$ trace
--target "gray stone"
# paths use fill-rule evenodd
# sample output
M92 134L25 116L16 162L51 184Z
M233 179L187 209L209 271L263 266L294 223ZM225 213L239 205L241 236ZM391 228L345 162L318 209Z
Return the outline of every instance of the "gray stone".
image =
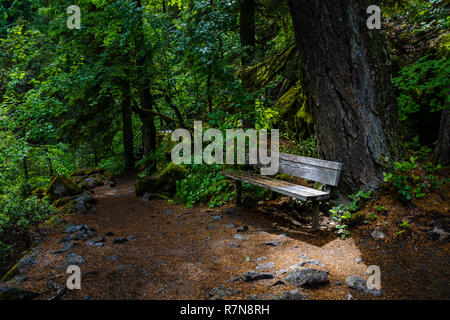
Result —
M297 257L300 259L309 259L311 258L307 255L301 254Z
M356 260L355 258L355 263L358 264L362 262L362 258L357 258Z
M261 262L261 261L269 259L266 257L258 257L256 260L257 263Z
M308 297L298 290L290 290L292 291L288 291L282 292L281 296L281 300L304 300Z
M375 229L371 235L374 240L381 240L385 238L385 234L380 231Z
M218 221L222 219L222 216L218 215L214 216L212 218L213 221Z
M265 273L253 271L249 271L245 273L241 276L241 277L244 282L254 281L264 279L273 279L274 277L274 273Z
M287 272L285 280L293 285L300 287L301 286L320 284L324 284L329 282L328 275L328 271L326 271L310 268L296 268Z
M81 256L74 253L69 253L66 257L65 265L77 265L81 264L85 262L85 259Z
M278 241L270 241L262 243L262 245L273 246L281 246L285 243Z
M133 235L132 235L128 237L127 238L128 241L137 240L137 237Z
M236 234L232 237L235 239L242 240L248 240L249 238L248 236L244 236L240 234Z
M345 281L347 286L352 289L353 289L369 294L379 297L383 296L382 295L382 291L380 290L375 290L367 288L367 284L366 280L356 276L348 276Z
M75 225L72 223L71 223L62 231L65 233L73 233L78 232L84 229L85 227L85 225Z
M274 268L275 266L274 262L266 262L268 263L264 263L257 265L256 270L261 271Z
M237 226L233 223L229 224L225 224L224 227L228 229L232 229L236 227Z
M237 232L244 232L249 230L248 226L244 225L245 226L241 226L237 228Z
M71 241L67 242L65 242L62 248L55 250L48 251L52 254L54 254L66 252L70 250L74 247L74 243Z
M230 243L229 246L234 248L238 248L241 246L238 244L234 243Z

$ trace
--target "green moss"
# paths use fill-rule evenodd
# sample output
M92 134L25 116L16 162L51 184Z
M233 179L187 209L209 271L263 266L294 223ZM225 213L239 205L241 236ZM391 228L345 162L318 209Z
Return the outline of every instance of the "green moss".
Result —
M51 204L55 207L60 207L66 204L70 201L74 199L74 197L63 197L65 198L61 198L56 200Z
M286 174L280 173L275 176L275 180L276 179L288 182L294 182L294 178L291 176Z
M176 190L176 181L183 179L188 173L187 169L180 165L177 165L171 162L167 167L163 169L159 175L150 177L140 178L136 181L135 188L136 196L141 196L147 192L154 194L159 194L166 193L170 195L175 194Z
M34 195L40 198L43 198L46 194L46 190L48 189L44 188L38 188L32 191L32 195Z
M69 178L65 176L56 176L51 182L47 189L46 194L50 199L52 201L69 196L77 195L82 193L82 188L75 183Z
M308 107L307 99L300 81L292 87L277 101L276 106L280 111L280 115L283 120L288 122L288 125L291 130L297 133L300 138L309 136L313 131L313 121L312 114L309 112Z

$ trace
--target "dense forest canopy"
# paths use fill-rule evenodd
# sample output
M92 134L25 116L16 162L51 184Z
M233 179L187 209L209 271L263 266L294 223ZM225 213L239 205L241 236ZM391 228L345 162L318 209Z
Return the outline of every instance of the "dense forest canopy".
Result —
M118 176L127 169L137 170L141 178L160 172L170 163L170 132L178 128L193 130L194 121L202 121L205 128L232 129L239 127L280 130L282 152L342 162L343 168L340 190L345 194L374 189L385 183L391 183L400 196L410 200L420 196L427 190L408 174L418 160L433 173L449 163L450 145L449 84L449 6L447 1L400 0L378 1L383 15L381 30L369 30L366 26L370 1L189 0L1 0L0 5L0 256L4 260L11 256L19 238L27 243L26 231L56 211L50 200L34 191L47 186L55 176L68 175L80 167L101 167ZM186 204L207 203L212 207L222 205L233 199L233 185L220 175L220 166L194 165L189 168L189 178L177 182L175 202ZM68 7L75 4L81 9L80 28L68 29ZM437 182L430 175L427 181Z

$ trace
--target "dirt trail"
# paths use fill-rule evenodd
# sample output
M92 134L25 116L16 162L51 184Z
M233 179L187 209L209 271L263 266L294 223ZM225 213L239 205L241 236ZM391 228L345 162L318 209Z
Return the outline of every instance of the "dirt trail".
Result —
M102 247L89 245L88 240L75 242L72 252L83 257L85 261L80 264L82 275L81 290L66 291L57 298L64 299L209 299L210 290L221 285L235 290L229 299L247 299L248 295L265 294L277 294L297 288L287 283L271 286L281 279L278 275L273 279L245 282L241 280L225 283L229 279L242 275L246 271L255 270L259 263L273 262L275 267L264 271L272 272L283 270L301 261L298 255L306 255L311 259L320 260L329 270L330 284L319 288L299 289L311 299L347 299L349 290L345 284L346 277L353 275L364 277L367 266L364 261L357 261L363 257L353 239L342 241L329 231L314 235L304 234L281 234L273 224L275 218L247 209L226 208L210 209L204 207L186 208L163 201L142 202L133 192L134 174L129 173L117 179L117 188L104 187L96 188L93 196L98 201L95 214L83 215L72 214L63 217L68 223L85 224L93 228L96 235L107 238ZM64 264L67 253L51 254L50 251L62 247L58 242L65 234L61 232L67 224L55 226L38 248L38 263L27 273L27 277L20 286L42 293L37 299L47 299L54 296L58 288L64 287L68 276ZM383 298L396 298L389 293L396 292L387 287ZM280 246L260 245L269 241L283 242ZM113 243L119 237L133 237L122 243ZM248 225L248 231L237 232L236 227ZM360 298L376 299L365 295ZM234 238L236 234L243 239Z

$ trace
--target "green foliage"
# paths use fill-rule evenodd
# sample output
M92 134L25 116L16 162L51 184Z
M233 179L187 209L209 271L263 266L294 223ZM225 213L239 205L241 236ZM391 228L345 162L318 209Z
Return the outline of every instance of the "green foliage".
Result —
M216 166L197 165L193 165L188 176L183 180L177 182L177 191L176 195L177 203L182 204L186 204L187 207L190 207L197 203L206 203L211 207L221 206L231 200L235 194L232 183L219 173L220 168Z
M399 119L404 122L412 121L411 117L424 109L430 112L436 112L448 107L450 103L450 62L446 56L435 60L431 55L427 55L417 60L412 66L407 66L400 71L398 76L393 79L394 84L400 93L397 99L399 106Z
M49 205L47 201L39 199L34 196L26 198L17 193L11 193L4 195L0 195L0 258L6 258L11 252L10 250L12 243L15 234L22 234L27 231L30 227L35 226L46 219L50 215L55 213L55 209Z
M400 195L403 200L411 201L411 200L425 197L426 193L434 189L438 189L447 181L444 179L440 181L435 175L428 175L421 177L415 169L419 166L416 162L417 157L410 157L409 161L395 162L393 172L389 173L384 172L384 181L388 183L394 187ZM428 167L430 171L430 164L427 164Z
M347 237L351 233L348 229L350 225L360 222L358 221L363 217L355 214L360 208L360 204L361 200L366 200L371 196L371 191L365 192L361 190L356 194L348 196L351 200L350 204L346 205L341 204L332 208L328 211L331 213L331 219L337 221L336 229L338 230L338 234L343 238Z

